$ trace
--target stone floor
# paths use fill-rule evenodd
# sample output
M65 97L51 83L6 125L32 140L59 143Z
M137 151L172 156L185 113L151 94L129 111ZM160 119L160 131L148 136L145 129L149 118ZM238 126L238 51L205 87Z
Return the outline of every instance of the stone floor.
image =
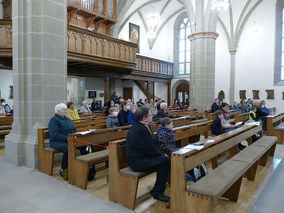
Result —
M283 190L284 186L283 182L284 178L284 162L282 161L262 191L261 194L255 204L250 213L262 213L273 212L277 213L284 212L283 206ZM284 145L277 145L276 154L274 155L279 157L284 158Z
M104 200L78 188L41 173L36 170L22 166L18 167L11 164L6 161L4 156L0 156L0 213L52 213L66 213L64 212L73 213L86 212L99 213L127 213L133 212L120 205Z

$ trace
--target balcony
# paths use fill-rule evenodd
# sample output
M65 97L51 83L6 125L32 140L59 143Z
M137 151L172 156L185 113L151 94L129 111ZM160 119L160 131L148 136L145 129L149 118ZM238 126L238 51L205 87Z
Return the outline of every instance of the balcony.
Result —
M67 39L68 43L67 51L68 57L68 74L83 76L87 76L102 77L106 75L106 73L116 73L123 74L123 79L133 79L135 75L137 80L150 80L154 78L157 79L163 79L166 81L172 79L173 71L173 63L138 55L136 55L136 51L137 45L133 43L113 38L105 35L80 28L74 26L68 25ZM11 20L0 20L0 69L12 69L12 24Z

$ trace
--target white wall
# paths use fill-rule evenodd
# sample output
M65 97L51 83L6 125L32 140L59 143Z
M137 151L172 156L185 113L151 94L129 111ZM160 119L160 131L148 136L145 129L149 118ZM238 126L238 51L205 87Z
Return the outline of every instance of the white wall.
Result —
M282 93L284 90L284 86L274 86L274 65L275 45L275 4L276 0L263 0L249 18L247 23L240 38L240 47L237 52L236 57L235 97L238 102L239 100L239 90L246 90L246 98L253 98L252 90L259 90L260 100L265 100L268 107L276 106L279 111L284 111L284 107L282 97ZM223 89L228 101L229 87L229 76L230 68L229 66L230 62L229 53L227 47L227 42L224 35L224 33L218 26L218 32L220 35L216 43L216 75L215 94L217 95L220 90ZM253 27L254 23L261 29L260 33L258 37L252 37L250 31L251 27ZM266 100L267 93L264 91L268 89L274 89L275 100Z
M168 87L167 83L155 82L155 90L154 92L155 96L161 98L161 99L166 101L167 104L168 97L167 99Z
M142 21L137 13L130 18L130 19L125 25L120 33L119 32L118 38L128 41L129 39L129 22L140 26L140 55L142 55L167 61L173 62L173 31L174 22L177 16L177 15L171 17L171 18L162 29L152 49L149 48L147 34ZM173 0L171 4L168 8L165 13L161 18L161 25L165 21L169 14L171 14L175 11L181 7L181 5L176 3ZM146 20L147 13L150 13L153 9L152 7L147 7L141 12ZM154 9L158 10L158 7Z
M229 101L229 97L230 77L230 55L228 49L228 45L227 40L222 28L221 28L219 24L217 28L217 34L218 32L219 36L216 41L216 52L215 50L216 55L215 62L216 62L215 69L215 97L218 97L218 93L222 90L224 91L225 95L225 100L223 101L227 102Z

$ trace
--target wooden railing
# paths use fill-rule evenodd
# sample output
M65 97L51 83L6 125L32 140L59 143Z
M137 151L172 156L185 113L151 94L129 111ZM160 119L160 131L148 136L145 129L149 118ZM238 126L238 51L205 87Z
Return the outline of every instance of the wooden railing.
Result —
M137 46L136 44L117 39L113 38L97 33L71 26L68 26L68 53L82 54L89 56L105 58L129 63L133 63L135 66L136 54L136 50Z
M93 63L95 58L102 61L102 64L113 66L122 66L121 64L130 69L136 70L132 73L133 75L148 76L162 78L172 78L173 72L173 63L138 55L136 55L136 51L137 45L133 43L117 39L98 33L68 25L68 31L67 35L68 45L68 59L88 62L88 61ZM8 57L12 56L12 20L0 20L0 56Z
M11 56L12 54L12 21L0 20L0 48L1 50L0 55L2 55L7 56L5 55Z
M173 76L173 63L168 62L156 59L138 55L136 57L136 70L138 71L154 73Z

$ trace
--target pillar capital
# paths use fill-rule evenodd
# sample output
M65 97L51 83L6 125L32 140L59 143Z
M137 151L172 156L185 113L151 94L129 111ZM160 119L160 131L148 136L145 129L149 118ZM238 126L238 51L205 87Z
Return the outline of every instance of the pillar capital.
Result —
M216 40L219 35L218 33L214 32L196 32L198 33L194 33L188 36L188 38L192 41L198 39L208 39L206 38L214 39Z
M230 55L236 55L237 51L238 50L233 49L231 50L229 50Z

